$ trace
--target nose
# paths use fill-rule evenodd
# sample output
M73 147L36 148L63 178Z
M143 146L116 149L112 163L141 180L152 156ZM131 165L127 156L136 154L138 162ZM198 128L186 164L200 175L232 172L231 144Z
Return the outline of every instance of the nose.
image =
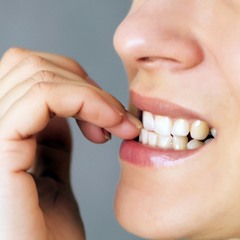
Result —
M177 6L173 4L182 1L170 1L172 4L166 4L167 1L155 0L147 0L138 6L132 9L117 29L114 36L114 45L116 50L126 65L130 65L139 68L147 68L149 69L162 68L170 70L182 70L192 68L200 64L204 59L203 51L198 41L194 35L193 26L191 20L187 18L190 14L186 12L186 4Z

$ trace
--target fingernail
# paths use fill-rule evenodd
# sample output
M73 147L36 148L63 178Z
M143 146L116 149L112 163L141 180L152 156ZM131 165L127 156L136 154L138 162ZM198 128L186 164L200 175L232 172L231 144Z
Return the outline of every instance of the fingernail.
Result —
M143 126L141 121L131 114L132 113L127 112L126 115L129 121L134 125L135 125L136 128L141 129Z
M112 136L111 137L111 133L104 129L102 129L103 134L106 140L111 140Z

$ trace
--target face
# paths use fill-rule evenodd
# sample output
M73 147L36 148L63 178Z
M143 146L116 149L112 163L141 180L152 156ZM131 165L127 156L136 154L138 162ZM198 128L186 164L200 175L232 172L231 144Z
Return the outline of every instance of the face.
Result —
M125 229L139 236L150 239L176 239L180 238L199 239L224 239L240 236L240 123L240 0L134 0L128 14L116 31L114 38L114 45L125 65L129 79L130 99L131 110L138 116L142 116L144 128L141 134L140 140L124 141L120 149L121 177L116 195L115 208L117 219Z

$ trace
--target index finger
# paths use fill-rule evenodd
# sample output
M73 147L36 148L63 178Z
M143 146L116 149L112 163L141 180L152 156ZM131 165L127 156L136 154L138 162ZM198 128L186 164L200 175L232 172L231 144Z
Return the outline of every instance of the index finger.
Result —
M76 84L60 83L56 82L42 82L35 85L25 94L12 105L6 113L0 120L0 138L2 139L23 140L41 131L47 124L52 115L54 114L60 117L72 117L92 123L103 128L113 127L119 124L123 124L123 121L129 121L123 118L125 114L125 110L122 105L102 91L86 84ZM132 125L133 128L136 127Z

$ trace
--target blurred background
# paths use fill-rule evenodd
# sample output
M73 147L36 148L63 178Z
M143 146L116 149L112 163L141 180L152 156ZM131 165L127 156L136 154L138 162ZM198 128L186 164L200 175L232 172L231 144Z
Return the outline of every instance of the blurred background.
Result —
M62 54L73 58L80 62L92 78L96 80L105 90L116 96L126 107L128 103L127 81L123 66L113 48L112 39L115 29L127 13L131 0L116 1L112 0L72 0L68 1L60 0L10 0L8 1L1 1L0 14L0 52L1 56L9 47L18 46L43 51L47 51ZM118 152L121 140L114 138L109 143L102 145L96 145L91 143L84 139L75 124L74 120L70 120L72 128L74 143L72 170L72 181L75 194L80 206L82 215L85 225L88 240L138 240L140 239L124 231L118 224L115 219L113 210L114 194L119 175Z

